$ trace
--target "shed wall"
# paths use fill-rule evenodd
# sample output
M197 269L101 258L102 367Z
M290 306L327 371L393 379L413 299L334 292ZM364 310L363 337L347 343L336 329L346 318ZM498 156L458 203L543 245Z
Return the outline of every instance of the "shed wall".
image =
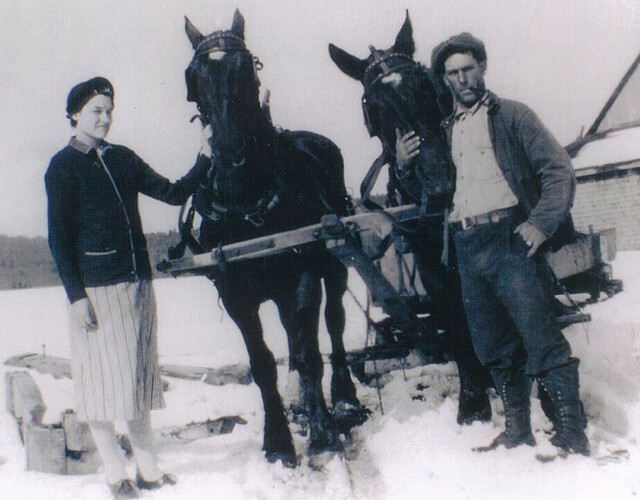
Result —
M574 205L571 211L576 229L582 232L588 232L590 226L596 231L612 228L616 228L616 248L621 251L628 250L640 250L640 162L629 165L627 168L604 172L596 173L591 169L587 172L577 172L578 183Z

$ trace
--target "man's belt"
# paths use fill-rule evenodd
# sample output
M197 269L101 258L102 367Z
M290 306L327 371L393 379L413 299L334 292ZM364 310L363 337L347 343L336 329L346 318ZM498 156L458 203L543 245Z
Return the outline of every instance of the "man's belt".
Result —
M459 221L452 222L450 225L454 230L466 230L477 226L489 224L494 224L506 218L514 215L516 210L515 207L507 207L509 208L500 209L476 216L466 217Z

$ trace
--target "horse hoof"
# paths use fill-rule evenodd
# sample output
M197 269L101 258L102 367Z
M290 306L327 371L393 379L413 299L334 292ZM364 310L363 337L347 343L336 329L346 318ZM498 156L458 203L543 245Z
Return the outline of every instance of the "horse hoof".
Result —
M293 469L297 467L298 463L298 460L295 454L288 453L284 452L266 452L266 458L269 463L275 463L281 461L284 467Z
M300 436L305 437L308 435L309 429L309 424L306 412L298 411L289 411L288 414L290 425L292 432Z
M328 451L341 452L345 450L337 432L329 431L322 434L323 435L310 440L308 448L308 456L314 456Z
M351 395L345 395L339 396L335 398L332 398L332 406L335 408L341 406L345 406L360 407L362 406L355 393Z
M332 415L340 432L346 434L353 428L363 424L368 419L371 414L371 411L359 403L355 404L340 402L332 407Z

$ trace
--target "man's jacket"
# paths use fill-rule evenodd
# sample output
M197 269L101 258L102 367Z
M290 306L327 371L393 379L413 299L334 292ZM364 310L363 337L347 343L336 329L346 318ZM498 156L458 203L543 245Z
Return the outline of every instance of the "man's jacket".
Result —
M155 172L131 150L119 145L106 145L101 157L92 149L72 138L71 143L53 157L45 175L48 204L49 245L70 303L85 297L85 287L100 286L126 281L151 278L151 268L138 208L138 192L173 205L179 205L185 202L205 175L210 165L209 159L201 155L187 175L174 183Z
M553 251L576 238L570 213L575 194L576 184L576 177L568 154L542 123L534 112L524 104L500 98L489 92L488 106L489 124L489 133L498 164L505 178L527 215L527 220L550 239L550 244ZM454 123L453 114L443 121L449 146L451 146L451 133Z

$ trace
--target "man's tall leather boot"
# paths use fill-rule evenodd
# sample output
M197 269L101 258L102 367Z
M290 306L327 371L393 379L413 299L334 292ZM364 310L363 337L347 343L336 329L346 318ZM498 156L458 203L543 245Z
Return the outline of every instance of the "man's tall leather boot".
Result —
M555 418L554 425L556 432L551 439L551 443L569 453L581 454L586 456L590 454L589 442L584 430L586 426L586 417L579 396L579 379L578 370L579 360L573 357L569 363L550 370L538 377L538 383L542 385L553 403Z
M494 369L490 370L503 401L505 416L505 430L495 438L491 444L485 447L474 448L478 451L490 451L502 445L506 448L513 448L524 444L535 447L535 440L531 430L530 415L530 400L531 382L520 367L512 369Z

